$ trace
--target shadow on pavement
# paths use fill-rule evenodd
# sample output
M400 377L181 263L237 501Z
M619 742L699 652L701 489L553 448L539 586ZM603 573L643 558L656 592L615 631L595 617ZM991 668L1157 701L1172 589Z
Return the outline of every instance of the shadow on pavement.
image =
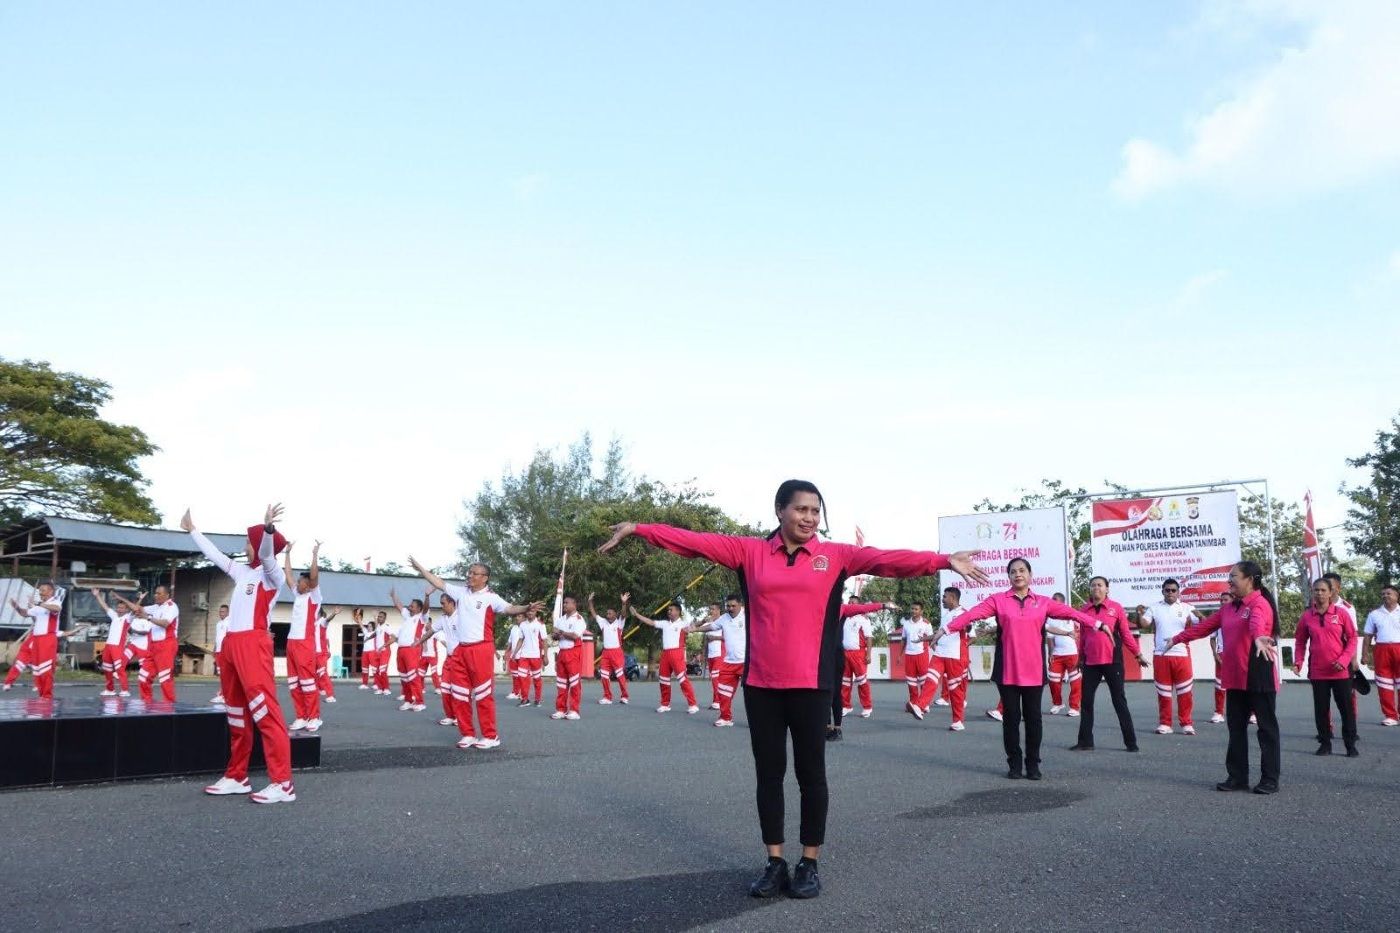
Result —
M1033 790L1023 789L1000 789L965 794L952 801L934 806L919 808L900 814L901 818L921 820L949 818L964 818L1033 813L1062 808L1087 799L1089 795L1083 792L1054 789Z
M567 882L494 893L430 898L302 925L268 928L264 931L338 931L471 930L494 931L605 930L611 933L652 933L709 925L772 904L746 896L746 888L752 873L730 870L652 876L601 882Z

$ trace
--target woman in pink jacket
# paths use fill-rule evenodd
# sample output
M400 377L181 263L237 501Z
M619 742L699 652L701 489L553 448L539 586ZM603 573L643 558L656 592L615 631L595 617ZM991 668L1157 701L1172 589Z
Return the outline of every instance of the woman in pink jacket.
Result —
M1300 675L1305 655L1308 662L1308 679L1312 687L1315 719L1320 743L1315 755L1330 755L1332 751L1329 701L1334 700L1341 714L1343 736L1347 757L1358 757L1356 712L1352 697L1351 664L1357 649L1357 635L1354 618L1332 600L1332 590L1327 580L1319 579L1314 583L1312 605L1301 615L1296 629L1293 672Z
M1031 592L1032 567L1024 558L1015 558L1006 566L1011 589L989 597L948 624L949 632L958 632L979 621L995 617L997 623L995 657L991 679L997 684L1004 708L1002 724L1009 779L1021 779L1024 762L1024 777L1040 781L1041 705L1047 674L1043 647L1047 618L1074 620L1089 630L1102 629L1106 623L1055 600ZM1020 737L1021 719L1025 721L1025 753L1023 758Z
M1275 600L1263 583L1261 567L1254 561L1242 561L1231 568L1228 585L1233 601L1205 619L1184 629L1171 640L1173 646L1211 635L1218 630L1222 633L1221 663L1218 675L1226 693L1226 715L1229 738L1226 758L1227 780L1216 785L1219 791L1249 790L1248 730L1251 713L1257 718L1257 731L1261 757L1261 779L1253 789L1256 794L1272 794L1278 792L1281 752L1276 710L1278 683L1278 618Z

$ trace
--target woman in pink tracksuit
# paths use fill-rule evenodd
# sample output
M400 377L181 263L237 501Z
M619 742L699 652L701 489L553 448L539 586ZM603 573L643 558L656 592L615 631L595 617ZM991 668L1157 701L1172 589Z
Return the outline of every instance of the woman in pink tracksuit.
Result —
M1308 662L1308 679L1312 687L1315 719L1320 743L1315 755L1330 755L1332 751L1329 700L1334 700L1341 714L1343 739L1348 757L1358 757L1356 712L1352 697L1351 664L1357 649L1357 635L1354 618L1331 600L1331 587L1326 580L1320 579L1313 584L1313 603L1301 616L1296 628L1293 672L1300 675L1305 655Z

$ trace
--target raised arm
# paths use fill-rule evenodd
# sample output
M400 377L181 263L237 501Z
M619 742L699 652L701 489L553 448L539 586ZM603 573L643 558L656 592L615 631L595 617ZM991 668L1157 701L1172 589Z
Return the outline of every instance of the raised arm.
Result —
M644 616L633 607L629 607L630 615L639 622L646 624L653 627L658 627L659 623L655 620Z
M431 587L438 590L447 591L447 584L438 576L426 568L411 555L409 559L412 567L428 582Z
M96 600L104 613L109 615L113 612L105 600L100 590L96 588L92 588L90 591L93 596Z
M398 612L402 615L405 611L405 608L397 595L394 587L390 587L389 594L393 604Z
M849 546L847 573L851 575L866 574L885 577L904 578L931 575L940 570L951 569L973 585L986 586L991 582L973 561L977 551L963 551L948 555L930 551L896 550Z
M229 574L233 564L232 559L218 549L201 533L197 530L192 520L191 513L188 508L181 519L180 528L190 534L196 545L206 558L223 572Z
M292 559L292 553L294 546L294 542L289 541L286 546L283 553L284 562L283 562L285 582L287 586L293 590L293 595L296 596L294 583L295 577L293 572Z
M316 588L319 584L319 552L322 542L318 540L314 542L311 554L311 560L308 572L311 587Z
M611 526L612 537L598 549L601 554L611 550L626 537L635 534L650 544L687 558L705 558L730 569L738 569L743 562L747 539L717 533L697 532L662 524L638 524L631 522L624 522Z
M1173 646L1209 636L1219 629L1222 621L1221 613L1217 611L1204 619L1192 625L1188 626L1171 639L1170 645Z
M975 606L961 614L955 619L948 623L946 627L949 632L960 632L979 621L995 617L997 613L994 597L988 597Z
M899 608L896 604L890 603L877 602L875 603L853 604L848 603L841 606L840 611L840 618L845 619L855 615L861 615L886 609L895 610Z

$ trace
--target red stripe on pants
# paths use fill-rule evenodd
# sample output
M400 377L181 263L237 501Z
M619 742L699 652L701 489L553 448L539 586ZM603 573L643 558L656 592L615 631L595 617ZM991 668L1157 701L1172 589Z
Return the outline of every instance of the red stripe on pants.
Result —
M557 685L556 712L579 712L581 700L581 677L582 659L580 646L576 646L559 650L555 658L556 680Z
M671 680L673 676L678 678L682 692L689 706L697 706L695 694L686 674L684 648L663 650L660 662L660 683L661 705L669 707L671 696Z
M33 682L38 691L40 698L53 698L54 668L57 656L57 634L31 636L26 644L31 650L30 664L33 670Z
M1170 726L1172 722L1172 692L1176 693L1179 720L1182 727L1193 725L1193 671L1190 656L1155 656L1153 660L1153 675L1157 693L1160 724Z
M927 709L933 698L934 688L934 679L930 677L930 654L926 651L921 655L905 654L905 676L910 702L923 709Z
M617 680L621 698L629 698L627 679L625 675L625 658L621 648L603 649L600 660L600 675L602 682L604 697L608 699L612 699L611 680Z
M334 690L333 681L329 674L330 653L326 652L321 652L316 655L316 675L318 688L326 693L328 698L334 697Z
M526 658L522 657L516 659L522 673L522 698L527 697L533 683L534 702L539 705L542 695L542 674L543 662L542 658Z
M1063 695L1062 684L1067 681L1070 685L1069 694L1069 708L1076 711L1080 710L1082 695L1082 675L1079 670L1079 655L1052 655L1049 670L1049 685L1053 706L1063 706Z
M738 689L744 666L743 662L733 663L722 663L717 678L719 689L720 705L719 720L732 721L733 717L732 706L735 693Z
M951 722L964 722L965 708L969 676L969 664L961 659L934 656L931 663L938 682L942 684L944 699L949 702L951 709Z
M288 678L295 718L309 720L320 718L319 703L319 692L316 687L316 654L314 644L309 640L289 640L286 644L286 657Z
M254 630L228 633L223 644L224 669L220 679L229 721L230 755L225 776L240 781L246 779L253 743L252 727L260 729L269 780L283 784L291 780L290 739L276 695L272 640L268 632Z
M421 648L401 644L397 653L397 666L401 682L401 695L405 701L415 705L424 704L423 681L419 670L421 658Z
M853 709L851 702L852 684L858 685L856 691L863 709L872 709L871 689L867 679L867 667L863 649L844 650L843 677L841 692L842 708Z
M458 662L453 674L455 716L461 736L473 736L472 706L480 725L482 738L498 739L494 693L495 659L494 643L485 641L472 644L459 645L452 655Z
M103 648L102 661L102 668L104 672L107 691L117 689L118 682L122 691L128 691L127 658L125 646L119 646L112 644L108 644Z

